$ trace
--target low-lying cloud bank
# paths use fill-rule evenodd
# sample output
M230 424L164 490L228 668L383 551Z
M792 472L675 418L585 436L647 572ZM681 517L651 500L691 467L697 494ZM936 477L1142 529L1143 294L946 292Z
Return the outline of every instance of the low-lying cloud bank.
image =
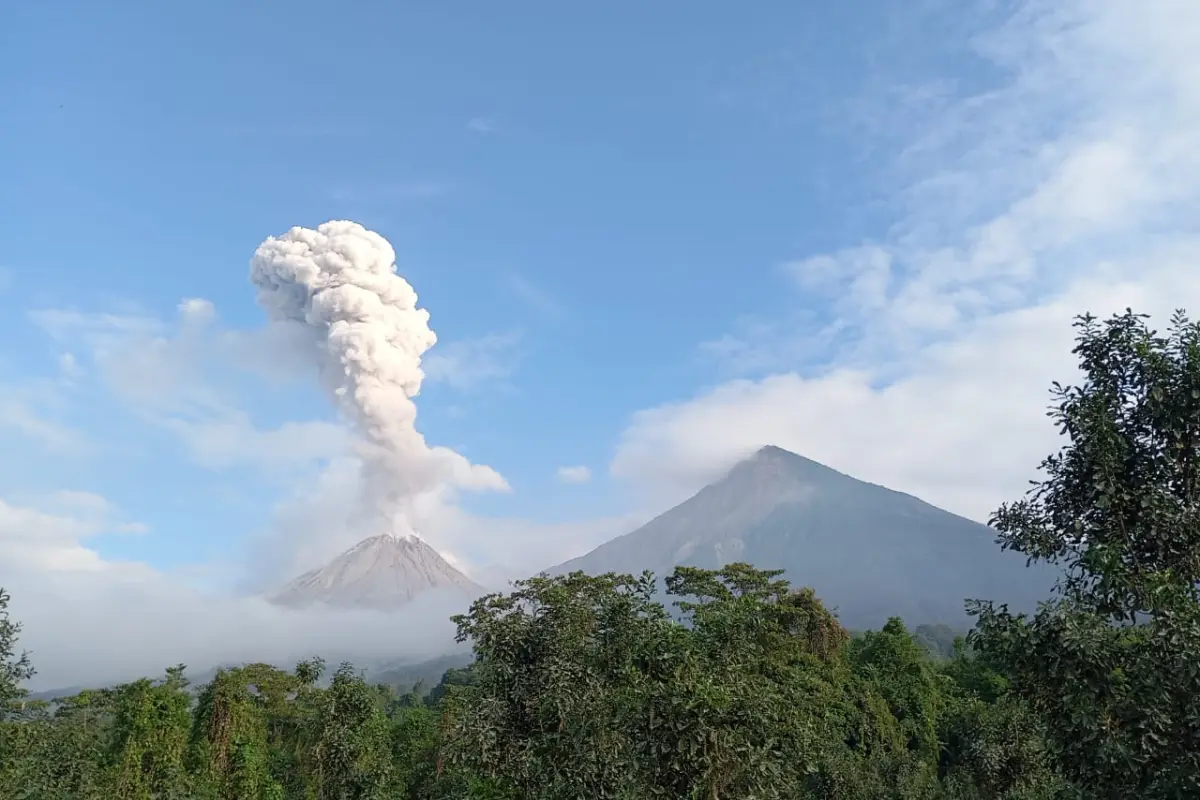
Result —
M54 572L3 580L12 597L10 612L24 626L19 645L29 651L38 674L29 686L36 691L77 686L100 686L144 676L157 676L168 666L184 662L193 674L224 664L262 661L286 668L315 655L335 664L344 659L365 667L369 662L424 660L455 650L452 615L467 610L462 598L433 594L422 596L398 612L343 611L321 608L290 610L274 606L259 597L237 597L200 591L136 566L116 567L96 572Z

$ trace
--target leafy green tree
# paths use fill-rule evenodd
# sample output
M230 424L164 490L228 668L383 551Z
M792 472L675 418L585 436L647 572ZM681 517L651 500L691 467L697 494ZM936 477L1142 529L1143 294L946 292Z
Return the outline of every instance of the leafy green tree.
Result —
M794 591L774 573L734 563L719 571L680 568L666 581L684 619L675 619L654 599L654 576L542 577L515 584L513 593L482 598L458 621L460 638L475 643L474 679L469 685L450 687L444 700L448 728L443 751L450 764L490 779L515 797L566 800L570 798L927 798L937 785L937 745L928 716L937 714L938 702L905 694L913 685L908 655L929 693L938 689L923 652L902 627L864 645L859 675L848 657L848 635L809 590ZM911 717L898 721L895 710L904 710ZM884 657L892 649L904 657Z
M143 679L118 687L113 694L113 719L108 758L112 773L112 797L124 800L192 800L192 791L184 765L184 756L191 724L185 667L180 665L168 669L165 678L159 681Z
M0 586L0 721L12 710L14 706L28 696L21 683L33 677L35 673L27 653L22 652L18 657L16 650L16 645L21 629L21 624L12 620L8 611L10 595Z
M1047 734L1044 722L1023 700L1009 692L1009 681L960 637L954 644L954 656L950 661L938 663L938 671L946 680L943 689L944 709L940 719L938 735L940 743L939 773L945 797L957 800L1048 800L1062 796L1068 787L1059 774L1046 742Z
M460 641L472 640L475 650L472 685L450 687L443 701L447 721L444 751L449 767L481 776L520 798L634 797L634 771L628 742L617 726L621 693L640 678L639 661L653 637L647 629L668 624L662 607L651 602L654 581L614 576L590 577L580 574L554 579L542 577L516 583L512 594L487 596L476 601L468 614L456 618Z
M0 729L5 757L0 765L0 798L37 798L41 800L101 800L111 797L109 772L105 769L107 744L111 731L111 692L85 691L78 696L56 700L57 709L45 701L29 701L20 716L0 724Z
M334 674L330 687L314 695L314 713L309 719L305 737L311 749L307 762L313 774L316 800L386 800L396 789L396 776L391 757L392 739L388 720L380 706L378 693L361 678L349 664L342 664Z
M851 660L857 673L870 682L888 704L888 710L900 728L905 748L930 764L936 763L939 749L938 722L943 709L941 687L925 650L907 631L900 619L892 617L880 632L866 632L851 648Z
M439 705L451 687L472 685L476 680L477 674L472 666L457 668L451 668L446 670L438 684L434 686L424 698L424 702L430 707L435 707Z
M47 784L44 798L71 798L75 800L105 797L108 786L103 770L105 746L111 736L113 719L113 692L86 690L74 696L58 700L52 719L37 738L42 739L48 752L45 757L36 758Z
M944 794L957 800L1050 800L1062 796L1068 787L1058 774L1046 744L1045 725L1020 699L1006 697L995 702L987 702L975 697L962 697L952 704L943 721L940 766Z
M1077 386L1055 385L1052 415L1067 442L1040 465L1044 475L1024 500L1001 507L991 519L1005 547L1064 568L1055 598L1030 618L984 602L974 605L980 619L971 641L1010 678L1012 689L1046 721L1050 751L1080 797L1184 798L1200 796L1200 457L1200 327L1177 312L1165 337L1149 329L1143 316L1128 311L1102 324L1089 315L1079 318L1076 349L1083 377Z
M914 639L934 658L938 660L950 660L954 658L957 642L965 637L966 631L957 631L953 628L944 624L924 624L916 626L912 633Z
M275 776L281 765L272 756L272 746L283 746L287 728L277 723L289 716L289 701L300 687L299 679L293 674L259 663L235 669L219 671L199 695L191 726L189 758L191 767L221 800L282 800L285 786Z

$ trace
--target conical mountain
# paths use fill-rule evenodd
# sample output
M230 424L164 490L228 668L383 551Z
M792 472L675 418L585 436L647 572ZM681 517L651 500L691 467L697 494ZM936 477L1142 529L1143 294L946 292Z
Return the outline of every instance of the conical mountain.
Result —
M454 590L471 599L487 592L450 564L433 548L418 537L382 535L366 539L319 568L303 574L285 586L269 599L276 604L293 607L321 604L342 608L392 610L399 608L423 593L436 590Z
M843 624L853 629L880 627L891 616L900 616L910 625L940 623L963 626L969 622L963 603L967 597L1008 602L1014 610L1031 610L1048 595L1056 574L1046 567L1026 567L1023 555L1001 551L991 528L937 508L914 497L856 479L779 447L767 446L733 468L725 477L634 531L548 571L555 575L579 569L594 575L610 571L637 574L648 568L663 577L679 564L713 569L740 560L764 569L782 569L793 586L811 586L828 606L836 609Z

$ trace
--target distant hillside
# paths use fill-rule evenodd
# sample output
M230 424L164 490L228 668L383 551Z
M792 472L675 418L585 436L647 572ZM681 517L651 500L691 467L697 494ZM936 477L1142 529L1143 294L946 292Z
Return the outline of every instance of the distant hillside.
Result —
M33 692L29 693L29 699L50 701L74 696L86 690L97 690L115 687L121 683L113 683L113 684L64 687ZM198 672L184 672L189 684L189 689L194 694L213 679L220 669L229 669L239 665L233 664L227 664L220 667L211 668ZM143 677L161 678L162 674Z
M423 662L399 665L386 668L368 671L366 678L372 683L385 684L403 692L413 689L419 684L427 691L431 690L440 682L447 671L457 669L462 669L470 665L474 658L472 653L464 652L440 657Z
M1045 567L1026 568L1023 555L1001 551L989 527L937 508L914 497L856 479L778 447L764 447L712 485L638 529L547 571L556 575L580 569L593 575L610 571L638 574L648 568L662 577L679 564L711 568L742 560L764 569L782 569L794 586L810 585L827 605L836 609L843 625L853 629L878 628L891 616L901 616L908 625L937 624L969 627L963 599L980 598L1007 602L1017 610L1033 610L1048 594L1056 573Z
M426 691L433 689L442 679L447 671L466 668L473 660L473 654L468 651L449 654L422 661L352 662L362 670L367 681L374 684L385 684L403 692L412 689L420 682ZM87 689L112 688L100 685L67 687L31 692L29 698L36 700L51 700L73 696ZM186 675L193 693L197 692L212 680L220 669L231 669L242 665L233 663L196 672L188 671ZM337 664L328 664L321 683L327 685ZM278 665L286 668L291 665Z

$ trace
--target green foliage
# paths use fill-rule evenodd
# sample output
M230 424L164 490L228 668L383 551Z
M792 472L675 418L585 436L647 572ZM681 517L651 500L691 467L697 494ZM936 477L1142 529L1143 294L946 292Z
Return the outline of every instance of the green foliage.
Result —
M344 664L334 673L332 684L315 698L313 715L309 718L305 738L311 745L309 763L315 776L314 795L317 800L382 800L390 795L394 780L389 723L379 703L379 695L358 676L349 664Z
M966 631L957 631L949 626L942 624L931 625L925 624L916 627L913 631L913 638L934 658L940 660L949 660L954 658L960 640L965 638Z
M11 620L8 610L10 595L0 586L0 720L13 711L15 705L27 696L20 684L35 675L27 653L16 654L16 644L21 628L20 624Z
M76 697L67 699L53 712L46 703L29 704L15 724L0 725L0 751L6 756L0 766L0 798L38 798L42 800L71 800L104 796L108 783L104 767L106 747L111 731L111 694L106 692L85 692Z
M909 634L900 620L893 617L880 632L868 632L850 648L850 658L855 670L887 703L888 710L903 738L903 747L928 763L936 763L939 745L937 725L943 708L939 683L925 651Z
M428 696L369 685L347 664L337 670L326 688L318 688L324 664L306 661L288 673L260 663L221 671L192 698L181 666L159 681L141 681L64 700L52 712L46 704L27 704L21 716L1 726L0 796L19 798L189 798L193 800L300 800L588 798L938 798L1042 797L1017 793L1048 775L1037 742L1014 749L983 661L960 644L960 658L938 666L898 620L853 641L810 590L793 591L778 575L737 563L719 571L680 569L667 580L678 614L654 601L654 577L574 576L528 580L510 594L485 597L458 621L461 635L475 643L476 661L468 668L449 670Z
M225 800L278 800L283 797L283 785L275 775L293 764L273 756L272 746L282 742L290 720L294 715L288 699L302 687L296 676L262 664L253 664L237 669L220 671L199 695L191 726L189 764L203 779L204 783L216 796Z
M1166 337L1149 330L1142 316L1127 312L1101 324L1089 315L1080 319L1076 349L1084 377L1079 386L1054 386L1055 405L1051 412L1068 444L1041 464L1045 476L1024 500L1002 507L992 518L1005 547L1066 567L1056 598L1028 619L981 602L973 643L1010 678L1014 694L1028 701L1046 723L1052 753L1066 775L1090 797L1182 798L1200 796L1200 451L1200 327L1177 314Z
M458 621L460 637L476 643L475 680L447 694L449 729L444 752L457 767L488 776L522 798L926 797L936 782L938 682L922 650L900 625L864 640L852 655L848 635L808 589L795 592L774 573L737 563L718 571L679 568L666 582L684 618L678 622L653 600L654 577L572 575L519 582L511 595L483 597Z
M995 703L984 702L977 698L963 698L946 714L941 734L943 742L940 770L946 793L956 798L1005 798L1009 800L1046 800L1064 795L1068 785L1056 774L1051 756L1046 746L1044 726L1033 712L1017 700L1007 698Z
M189 711L190 697L186 690L185 668L181 665L168 670L165 679L158 681L143 679L120 687L113 693L110 744L106 757L112 773L112 796L121 800L162 800L191 798L190 785L183 761L191 720Z

